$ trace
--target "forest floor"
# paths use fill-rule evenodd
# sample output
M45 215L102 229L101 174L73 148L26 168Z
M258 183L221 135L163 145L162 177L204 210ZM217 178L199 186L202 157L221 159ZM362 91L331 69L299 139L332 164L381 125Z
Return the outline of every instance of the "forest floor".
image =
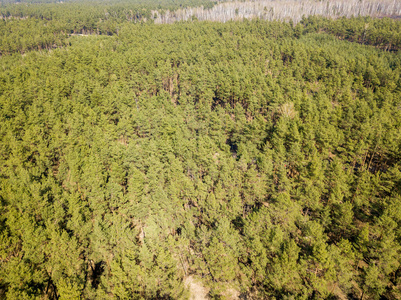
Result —
M208 299L208 296L209 290L202 285L202 284L195 280L193 276L188 276L185 280L185 284L190 290L190 298L188 299L195 300L203 300Z

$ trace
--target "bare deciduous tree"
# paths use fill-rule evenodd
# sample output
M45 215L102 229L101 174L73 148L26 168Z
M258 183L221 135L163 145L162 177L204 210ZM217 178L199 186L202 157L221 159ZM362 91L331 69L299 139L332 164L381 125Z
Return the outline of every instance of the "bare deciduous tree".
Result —
M240 20L244 18L249 19L257 18L267 20L291 20L295 23L299 22L303 16L315 15L319 15L332 18L358 16L371 16L375 17L386 16L401 16L401 2L393 0L329 0L318 1L308 0L281 0L277 1L269 0L258 0L254 1L239 2L239 1L221 3L210 9L204 9L204 7L180 9L176 11L167 11L162 15L157 11L151 12L156 16L155 23L163 24L178 21L187 21L195 18L201 21L207 20L212 21L226 22L230 20Z

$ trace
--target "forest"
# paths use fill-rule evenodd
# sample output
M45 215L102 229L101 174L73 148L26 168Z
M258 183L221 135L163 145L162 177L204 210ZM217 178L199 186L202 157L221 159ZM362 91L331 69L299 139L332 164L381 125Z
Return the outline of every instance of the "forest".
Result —
M217 22L192 18L169 24L158 24L155 20L172 12L230 4L191 0L135 1L131 2L67 1L63 3L43 0L0 4L0 299L190 299L195 296L203 299L400 299L401 292L401 20L395 16L347 16L332 18L315 14L292 20L255 18Z

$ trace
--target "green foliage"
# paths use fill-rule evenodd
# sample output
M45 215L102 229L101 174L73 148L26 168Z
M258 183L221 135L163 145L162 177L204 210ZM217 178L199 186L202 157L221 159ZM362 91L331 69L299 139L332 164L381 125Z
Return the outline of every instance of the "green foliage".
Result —
M313 32L324 31L334 35L338 38L366 45L372 45L388 51L397 51L401 49L401 42L400 35L401 25L399 21L388 18L382 18L380 19L368 17L346 18L345 17L335 20L326 19L316 16L311 16L303 19L297 29L299 31Z
M19 43L2 52L0 74L0 294L12 299L95 299L119 298L124 299L188 299L189 290L184 280L193 275L214 298L234 298L233 294L256 298L395 298L400 296L401 154L401 66L399 53L356 43L343 41L328 26L355 27L361 20L389 26L391 32L399 32L398 22L385 20L345 19L338 20L308 19L298 26L277 22L252 21L220 23L134 24L117 19L118 35L58 36L66 27L54 27L53 20L2 20L2 50L13 40ZM55 40L45 40L54 31L60 47L47 51L36 42L52 45ZM18 39L13 38L24 23L33 25ZM42 38L26 43L32 36L31 32L43 32Z

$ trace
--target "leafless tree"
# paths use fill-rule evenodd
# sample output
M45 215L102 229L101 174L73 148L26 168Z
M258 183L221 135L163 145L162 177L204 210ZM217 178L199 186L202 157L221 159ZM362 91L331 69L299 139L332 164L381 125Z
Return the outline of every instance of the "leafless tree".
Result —
M319 15L331 18L358 16L370 16L374 17L389 16L401 16L401 1L395 0L324 0L320 1L312 0L257 0L241 2L239 1L228 2L224 2L217 5L210 9L204 9L203 7L180 9L174 12L168 11L162 15L157 11L151 12L156 16L155 23L172 23L176 21L186 21L191 20L195 17L201 21L207 20L212 21L226 22L230 20L240 20L244 18L249 19L258 18L266 20L291 20L295 23L299 22L303 16L315 15Z

